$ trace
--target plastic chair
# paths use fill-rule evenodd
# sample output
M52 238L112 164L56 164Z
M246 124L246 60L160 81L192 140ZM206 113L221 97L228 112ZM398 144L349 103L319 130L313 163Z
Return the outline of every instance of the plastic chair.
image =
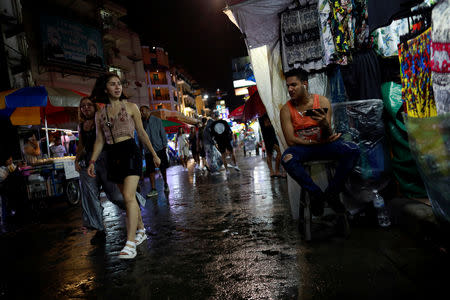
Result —
M312 221L311 206L311 202L310 198L305 189L301 188L299 207L299 230L303 235L305 241L310 241L312 237L311 233ZM336 161L332 160L318 160L316 161L309 161L302 164L306 172L311 176L311 170L312 166L323 165L325 168L327 176L327 184L331 181L334 171ZM341 200L342 202L341 193L340 195Z

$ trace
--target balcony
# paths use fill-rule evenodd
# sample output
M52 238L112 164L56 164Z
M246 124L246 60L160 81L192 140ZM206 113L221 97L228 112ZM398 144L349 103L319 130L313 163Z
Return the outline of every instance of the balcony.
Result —
M154 94L151 96L153 96L153 100L156 101L156 100L163 101L170 101L170 95L168 94L162 95L158 95L158 96Z
M191 108L196 111L196 105L192 103L185 103L185 107L187 107Z
M159 85L157 84L163 85L167 85L168 83L167 79L166 74L165 72L149 72L149 76L151 84L154 85Z
M166 78L160 78L158 79L150 78L152 86L153 85L159 85L157 84L163 85L167 85L168 83Z

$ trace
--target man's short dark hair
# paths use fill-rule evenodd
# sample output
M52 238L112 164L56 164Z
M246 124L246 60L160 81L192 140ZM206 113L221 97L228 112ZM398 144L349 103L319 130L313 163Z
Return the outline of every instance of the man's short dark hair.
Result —
M203 117L201 121L204 125L207 121L207 118L205 117Z
M150 110L149 106L145 105L142 105L140 108L140 109L145 108Z
M308 81L308 72L303 69L292 69L284 74L286 79L289 77L293 77L293 76L297 77L300 81Z

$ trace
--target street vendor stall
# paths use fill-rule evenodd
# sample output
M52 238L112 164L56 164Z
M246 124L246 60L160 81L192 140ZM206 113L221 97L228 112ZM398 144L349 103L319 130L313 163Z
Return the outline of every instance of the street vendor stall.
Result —
M66 124L76 119L76 113L80 98L87 95L76 91L65 89L39 86L37 87L29 87L16 90L5 91L0 93L0 115L4 118L9 118L12 124L17 126L24 125L28 127L32 125L39 125L45 131L47 152L50 156L50 146L49 129L48 125ZM34 161L20 167L22 174L26 177L28 197L32 206L45 204L45 200L51 197L62 197L73 205L79 202L81 194L79 190L78 178L78 174L75 170L74 160L75 156L67 156L55 158L49 158L45 155ZM61 132L72 131L67 129L52 128L51 132Z
M450 105L448 88L450 70L448 66L450 26L448 20L450 5L449 0L405 1L357 0L353 1L287 0L232 0L224 11L232 23L238 26L245 39L259 94L279 139L283 151L287 146L280 125L280 108L287 102L288 96L283 74L296 68L309 71L308 86L310 93L326 96L333 103L336 129L352 140L359 140L362 153L358 168L360 181L382 189L385 179L395 178L398 195L418 198L425 194L424 183L427 195L436 214L441 220L450 220L450 197L445 184L436 185L438 174L443 178L448 178L449 163L441 140L445 141ZM423 147L422 136L415 130L422 121L424 128L428 126L438 142L432 147ZM289 177L289 194L293 217L297 218L299 186ZM383 82L393 86L391 82L400 85L401 93L394 93L395 88L382 89ZM389 112L389 123L382 118L383 110ZM384 142L385 135L394 146ZM393 161L393 173L390 169L389 160ZM359 197L358 201L363 203L366 197ZM430 165L440 166L433 169Z
M22 173L27 179L27 189L28 197L32 204L46 205L46 199L53 197L63 197L70 205L76 205L80 200L81 194L78 182L79 173L76 172L74 163L75 157L73 156L67 156L69 157L42 159L31 166L22 169Z

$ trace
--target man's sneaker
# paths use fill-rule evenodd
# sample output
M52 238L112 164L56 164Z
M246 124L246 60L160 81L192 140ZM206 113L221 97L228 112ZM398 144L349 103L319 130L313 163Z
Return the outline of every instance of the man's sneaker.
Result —
M158 193L156 189L152 189L146 196L148 198L153 197L158 195Z
M169 187L167 183L165 183L164 186L164 192L169 192L170 191Z
M234 166L233 166L236 171L240 171L240 168L236 165Z
M322 216L324 212L324 196L322 192L312 193L311 191L309 194L310 200L311 212L313 216Z

